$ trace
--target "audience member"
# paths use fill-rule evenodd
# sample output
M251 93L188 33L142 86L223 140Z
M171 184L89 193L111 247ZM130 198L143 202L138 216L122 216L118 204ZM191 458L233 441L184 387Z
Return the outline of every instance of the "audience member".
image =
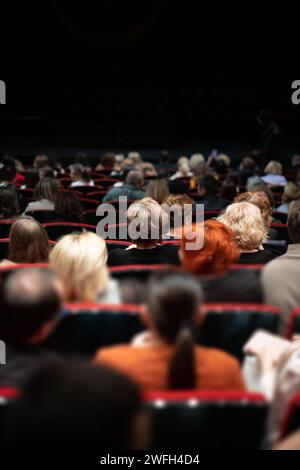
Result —
M287 182L286 178L282 175L282 165L280 162L276 161L270 161L267 165L264 170L264 172L266 176L263 176L262 179L265 183L271 187L281 186L285 186Z
M65 193L60 193L58 198L55 204L55 211L56 217L55 222L66 222L75 223L82 222L84 210L78 195L70 192L63 192Z
M288 182L284 188L284 192L282 198L282 203L277 209L277 211L282 212L288 214L290 206L292 201L295 201L300 199L300 189L298 185L297 185L293 182Z
M217 179L210 175L208 175L198 181L198 193L199 197L197 202L204 205L204 211L213 210L221 210L225 208L230 202L220 197L219 193L220 193L221 186Z
M244 386L238 361L224 352L214 349L195 345L192 332L193 328L201 323L201 314L199 310L203 301L201 289L198 283L186 274L179 273L162 272L154 276L148 287L147 301L142 318L148 330L134 338L130 345L121 345L100 350L95 356L95 363L108 365L131 377L143 390L157 390L170 389L188 390L198 388L204 389L231 390L243 390Z
M40 180L37 185L34 192L34 196L36 200L35 202L30 202L25 209L24 214L29 211L40 210L54 210L56 202L59 196L59 186L57 181L53 178L45 178Z
M4 221L5 220L11 220L15 219L19 216L20 212L19 203L15 187L11 185L3 184L3 182L0 186L0 220Z
M73 180L71 184L70 183L70 188L73 188L83 186L94 186L94 182L86 168L82 165L80 164L76 164L71 167L70 175L72 180Z
M160 204L162 204L163 200L169 195L169 187L167 181L164 179L161 178L150 181L148 184L145 191L145 197L149 197L153 199L159 203Z
M142 199L145 194L144 190L142 189L144 184L144 179L142 173L134 170L129 172L126 178L125 184L121 187L117 187L111 188L103 198L103 202L108 203L112 201L118 200L120 196L126 196L128 200L135 200Z

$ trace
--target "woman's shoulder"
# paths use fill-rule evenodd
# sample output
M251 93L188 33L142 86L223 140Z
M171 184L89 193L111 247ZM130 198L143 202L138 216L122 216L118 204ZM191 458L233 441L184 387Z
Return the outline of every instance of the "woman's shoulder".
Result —
M215 367L220 367L228 369L229 368L239 368L239 360L227 352L216 348L207 347L203 346L196 346L196 355L200 362L207 364L210 368Z

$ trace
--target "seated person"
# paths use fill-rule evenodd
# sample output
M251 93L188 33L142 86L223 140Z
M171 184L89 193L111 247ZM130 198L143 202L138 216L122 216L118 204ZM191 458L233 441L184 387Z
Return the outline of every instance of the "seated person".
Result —
M147 448L149 444L149 421L147 412L142 410L142 402L139 391L135 385L125 377L107 368L96 367L83 362L57 360L52 362L34 373L24 388L22 395L11 409L7 418L5 430L5 450L52 449L64 451L71 448L82 449L130 449L134 450Z
M77 194L65 192L59 194L59 196L55 204L55 213L56 217L53 221L58 222L81 223L83 220L83 215L84 211L80 199Z
M169 195L169 188L168 184L166 180L162 178L158 178L158 179L151 180L148 184L146 188L145 195L145 197L149 197L153 199L159 203L160 204L162 204L163 200Z
M282 196L282 203L276 210L280 212L282 212L288 214L292 202L300 199L300 189L298 185L293 182L288 182L284 188L284 192Z
M262 177L262 179L268 186L272 187L281 186L285 186L287 182L286 178L282 175L282 165L279 161L271 160L267 165L264 170L265 176Z
M199 311L202 301L202 295L200 286L194 279L185 273L179 273L162 272L156 274L149 283L148 290L148 299L142 317L148 331L135 337L130 345L121 345L102 349L97 352L94 362L100 365L105 364L129 376L144 390L161 390L165 389L174 390L204 389L215 390L244 390L244 385L238 361L225 352L211 348L198 346L194 343L192 331L195 324L202 320Z
M15 219L20 215L19 203L16 190L14 186L1 183L0 186L0 221L11 220Z
M50 255L50 264L57 272L64 286L64 298L65 302L97 302L109 304L119 304L121 301L118 283L116 280L110 278L107 268L107 249L105 241L94 233L90 232L83 232L79 233L74 233L64 236L57 242Z
M45 178L40 180L37 185L34 192L35 201L28 204L24 212L25 215L27 211L39 210L47 210L51 211L54 210L55 204L59 196L59 186L58 181L53 178Z
M70 188L73 188L83 186L94 186L94 182L86 168L82 165L80 164L76 164L71 167L70 176L73 181L70 185Z
M126 196L130 200L135 200L142 199L145 193L143 189L144 182L144 178L142 173L134 170L135 171L130 171L127 175L124 185L119 187L114 187L110 189L104 197L103 200L104 203L109 203L110 201L114 201L118 200L120 196Z
M49 241L47 233L43 226L38 222L31 218L22 217L14 222L11 227L9 236L10 240L7 260L3 260L1 264L5 264L18 263L26 263L30 264L35 263L47 263L49 255Z
M18 269L11 273L0 285L0 323L1 339L6 345L6 364L0 366L0 385L4 386L19 387L23 385L24 381L33 370L49 359L53 358L56 354L45 351L40 347L42 343L54 329L57 323L62 306L62 287L53 271L47 268Z
M180 253L180 257L185 270L197 277L201 283L203 289L205 302L249 302L258 303L262 302L262 290L260 284L258 275L252 270L237 269L230 269L231 265L236 262L239 256L239 250L233 240L232 233L228 227L216 220L208 220L203 223L193 227L193 233L197 230L203 230L204 239L202 248L198 249L189 249L188 244L192 239L188 231L184 231Z
M194 175L193 174L190 169L190 163L188 158L183 156L178 159L177 164L177 170L170 178L171 181L176 179L183 178L191 177Z
M253 204L245 202L231 204L218 218L218 220L230 228L233 234L233 239L239 248L241 253L239 258L237 261L238 264L264 264L270 261L276 257L273 253L263 248L262 244L266 240L267 234L267 230L259 208Z
M220 190L221 190L221 186L217 179L214 176L208 175L198 180L198 192L197 203L204 204L204 211L213 210L221 210L228 206L229 202L219 196Z
M159 204L151 198L145 198L140 201L135 202L129 207L127 212L129 235L134 243L126 249L114 249L109 253L108 262L108 266L120 266L136 264L172 264L179 265L178 251L176 246L168 246L160 245L164 227L165 214Z
M181 240L183 228L186 228L191 225L192 221L192 212L194 208L195 204L193 200L186 194L181 194L175 195L170 193L163 201L163 210L167 210L169 225L168 229L163 235L163 240Z

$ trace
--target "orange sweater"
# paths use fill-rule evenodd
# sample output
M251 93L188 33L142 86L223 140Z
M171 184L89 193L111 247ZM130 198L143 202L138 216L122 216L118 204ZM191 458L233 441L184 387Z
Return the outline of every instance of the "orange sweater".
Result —
M127 375L140 385L143 390L160 390L167 389L167 372L173 348L168 346L155 346L139 347L127 345L121 345L102 349L97 352L94 361L98 364L108 365ZM197 388L201 389L220 390L244 390L244 385L238 360L221 350L204 347L196 347Z

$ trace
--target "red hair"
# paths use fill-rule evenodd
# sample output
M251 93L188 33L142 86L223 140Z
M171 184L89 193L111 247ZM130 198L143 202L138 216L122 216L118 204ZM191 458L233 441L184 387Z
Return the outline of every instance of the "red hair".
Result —
M204 230L204 243L202 248L198 250L187 250L186 246L192 242L191 235L187 237L187 230L183 234L181 249L183 264L186 270L193 274L199 275L202 274L219 274L225 272L233 262L238 259L240 252L233 239L232 233L230 229L220 222L216 220L209 220L199 224L195 224L191 227L194 234L198 229Z

